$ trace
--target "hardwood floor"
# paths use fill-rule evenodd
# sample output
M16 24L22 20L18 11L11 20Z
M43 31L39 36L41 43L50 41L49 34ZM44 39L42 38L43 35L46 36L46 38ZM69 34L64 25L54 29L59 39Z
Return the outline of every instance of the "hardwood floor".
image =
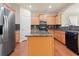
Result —
M54 48L55 46L55 56L78 56L76 54L71 51L62 44L56 40L55 41L54 46L55 44ZM27 41L24 41L24 42L17 44L15 50L10 56L27 56Z
M16 46L15 51L10 55L13 56L27 56L27 41L23 41L22 43L18 43Z

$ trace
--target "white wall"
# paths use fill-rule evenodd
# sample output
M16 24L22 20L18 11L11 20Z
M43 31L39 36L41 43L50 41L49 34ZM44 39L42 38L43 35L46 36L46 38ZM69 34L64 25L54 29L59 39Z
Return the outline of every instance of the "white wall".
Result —
M16 9L15 18L16 16L15 24L20 24L20 6L17 6Z
M77 16L78 17L77 26L79 26L79 4L73 4L70 6L62 12L60 13L62 14L61 17L61 21L62 25L65 25L70 24L69 21L69 16Z

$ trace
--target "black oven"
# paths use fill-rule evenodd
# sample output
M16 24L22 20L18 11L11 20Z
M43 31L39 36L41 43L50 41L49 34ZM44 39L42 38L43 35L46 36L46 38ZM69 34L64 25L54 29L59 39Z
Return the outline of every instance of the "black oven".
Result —
M75 32L71 31L73 32L69 31L71 32L66 32L66 44L67 48L68 48L72 51L76 53L78 53L78 32Z

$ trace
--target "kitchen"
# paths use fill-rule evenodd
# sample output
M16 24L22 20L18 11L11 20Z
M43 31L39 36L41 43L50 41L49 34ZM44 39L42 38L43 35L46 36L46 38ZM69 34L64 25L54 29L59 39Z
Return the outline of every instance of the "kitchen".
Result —
M79 55L78 53L79 51L79 46L77 45L79 45L78 41L79 37L79 32L78 34L79 29L78 16L79 16L78 11L79 13L79 4L75 3L33 3L35 4L29 3L30 4L26 3L7 3L9 4L4 4L2 5L6 5L13 11L14 9L15 13L15 30L16 28L15 35L15 49L13 49L12 53L8 55L13 56L75 56Z

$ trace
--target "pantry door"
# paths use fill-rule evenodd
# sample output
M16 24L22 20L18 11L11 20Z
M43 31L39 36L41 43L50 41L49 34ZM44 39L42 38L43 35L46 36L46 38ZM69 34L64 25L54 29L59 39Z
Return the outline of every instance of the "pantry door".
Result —
M25 38L25 36L30 34L31 32L31 12L28 10L24 9L20 9L20 42L21 42L28 39L27 38L26 36Z

